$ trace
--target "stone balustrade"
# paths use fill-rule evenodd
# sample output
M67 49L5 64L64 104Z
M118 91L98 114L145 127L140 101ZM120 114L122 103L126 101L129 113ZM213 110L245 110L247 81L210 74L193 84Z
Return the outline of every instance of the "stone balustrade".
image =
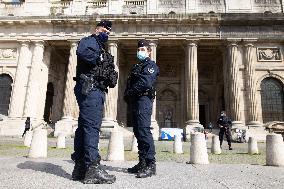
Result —
M107 7L108 6L108 2L106 1L89 1L88 3L88 7L97 8L103 7Z
M0 16L3 15L10 16L19 15L23 13L24 12L24 8L25 2L21 1L17 2L12 2L7 0L4 0L0 1Z
M262 13L266 12L279 13L283 13L283 8L284 6L283 1L271 0L257 0L251 1L241 0L237 3L234 1L208 0L199 0L194 3L189 0L182 0L178 1L168 0L158 0L154 1L140 0L109 1L110 0L69 0L65 1L57 0L43 0L39 2L31 1L24 1L20 0L17 2L13 2L10 0L0 0L0 16L38 16L61 15L65 15L69 16L78 15L101 14L159 14L163 13L167 14L171 12L178 14L201 13L240 13L244 12L249 13ZM31 11L36 9L38 11Z
M124 1L125 5L129 5L142 6L146 5L147 1L142 0L138 1L140 0L126 0Z

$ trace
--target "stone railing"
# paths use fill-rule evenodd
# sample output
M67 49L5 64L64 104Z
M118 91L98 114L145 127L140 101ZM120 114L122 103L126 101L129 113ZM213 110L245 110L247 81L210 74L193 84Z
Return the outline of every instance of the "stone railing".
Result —
M138 1L140 0L126 0L124 1L125 5L129 5L142 6L146 5L146 1L142 0Z
M72 0L68 1L53 0L51 3L50 12L51 15L62 15L66 13L66 9L68 9L71 5Z
M133 14L146 14L147 10L146 12L147 1L145 0L125 0L124 3L123 7L123 11L124 13Z
M4 0L1 1L1 0L0 1L0 4L4 4L6 6L16 7L23 6L21 5L25 2L20 0L18 1Z
M108 5L107 1L106 0L104 1L90 1L87 3L87 7L98 8L103 7L107 7Z
M255 0L255 4L268 4L268 5L272 4L276 4L280 1L276 0Z
M85 13L86 15L97 14L106 14L108 11L108 1L106 0L99 0L95 1L88 1L87 4Z
M24 10L24 2L21 0L20 0L17 2L12 2L8 0L0 0L0 15L7 16L13 16L20 15Z
M200 4L204 4L209 5L207 4L212 5L210 4L214 5L217 4L217 5L221 4L221 0L200 0Z

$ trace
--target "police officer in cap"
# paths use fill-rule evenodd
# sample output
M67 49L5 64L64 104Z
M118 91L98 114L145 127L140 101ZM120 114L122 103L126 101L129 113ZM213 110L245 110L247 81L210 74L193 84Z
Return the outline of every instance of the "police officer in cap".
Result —
M128 172L131 173L137 174L136 178L143 178L150 177L156 174L155 153L155 148L153 139L152 134L150 130L151 122L152 107L155 96L155 92L154 85L156 81L159 74L159 69L155 62L150 59L151 49L148 41L144 40L140 40L138 43L137 55L138 63L133 66L127 80L127 86L125 90L124 98L128 105L131 109L132 115L132 123L134 134L137 139L138 145L139 163L132 168L128 168Z
M229 146L229 150L232 150L231 143L231 129L232 123L231 119L227 116L225 111L221 111L221 115L218 119L217 124L219 126L220 130L219 134L220 146L222 149L223 137L225 133L227 140Z
M74 91L79 108L78 128L75 133L74 144L74 152L71 156L71 158L75 163L74 169L72 173L72 180L81 180L86 184L94 184L111 183L115 182L116 178L114 175L110 175L100 167L100 162L101 158L99 154L98 146L100 129L102 121L103 108L105 99L105 89L92 84L94 84L97 81L93 80L91 71L102 59L102 54L105 50L104 43L107 42L112 25L110 21L104 20L98 23L93 34L80 40L76 53L77 55L77 59L76 78L73 79L76 81ZM91 80L93 83L85 82Z

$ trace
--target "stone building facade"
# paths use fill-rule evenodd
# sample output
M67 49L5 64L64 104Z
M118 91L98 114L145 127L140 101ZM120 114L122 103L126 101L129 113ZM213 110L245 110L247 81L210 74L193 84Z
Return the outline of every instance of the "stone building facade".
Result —
M284 17L283 13L284 5L283 0L126 0L73 0L68 1L52 0L21 0L17 1L1 0L0 5L0 113L7 116L0 124L0 135L19 135L23 132L25 117L31 117L35 126L44 120L50 120L55 123L56 132L64 131L70 134L78 116L78 109L73 92L76 63L76 50L78 42L82 37L89 35L98 21L108 19L114 23L107 49L115 56L115 63L119 72L118 86L107 94L104 116L103 126L107 128L119 125L130 126L129 112L123 98L123 93L128 73L132 64L136 63L136 46L138 38L150 40L153 51L152 57L160 67L161 72L157 85L157 97L154 103L152 122L157 135L158 128L173 127L191 129L199 125L207 126L209 122L215 123L220 111L225 109L233 120L233 127L249 127L262 131L264 123L272 121L284 121Z

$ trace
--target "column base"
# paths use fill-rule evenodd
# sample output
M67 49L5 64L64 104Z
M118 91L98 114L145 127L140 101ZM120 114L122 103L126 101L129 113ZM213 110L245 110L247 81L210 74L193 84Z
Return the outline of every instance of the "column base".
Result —
M78 126L77 120L73 119L75 118L69 117L63 117L63 118L55 123L54 137L58 137L59 132L60 133L64 133L67 136L74 136L75 134L76 128L77 130L77 124Z
M155 120L151 120L151 127L152 129L151 130L153 138L154 141L158 141L159 139L159 134L160 136L159 131L159 126L157 121Z
M19 118L7 118L2 121L0 121L0 136L21 136L23 134L25 127L25 119Z
M10 118L6 117L3 121L0 121L0 136L18 136L16 137L22 136L23 133L25 128L25 124L26 118ZM31 128L34 129L37 127L43 127L45 122L41 119L36 119L32 118L31 121Z
M263 124L257 121L252 121L250 122L246 125L248 128L253 127L262 127L263 125Z
M247 134L246 135L247 139L249 139L249 137L253 137L258 141L266 141L266 135L269 134L269 131L265 130L265 126L264 128L263 125L259 125L261 126L249 126L247 130Z
M203 125L200 124L199 120L190 120L185 123L186 124L185 129L185 137L188 142L190 139L190 134L195 132L199 132L203 131L204 128Z
M116 120L109 118L103 118L101 128L101 132L100 136L103 138L109 138L110 136L111 131L116 130L114 129L118 129L118 125L119 126Z
M242 121L233 121L232 124L232 128L237 128L242 129L247 128Z

